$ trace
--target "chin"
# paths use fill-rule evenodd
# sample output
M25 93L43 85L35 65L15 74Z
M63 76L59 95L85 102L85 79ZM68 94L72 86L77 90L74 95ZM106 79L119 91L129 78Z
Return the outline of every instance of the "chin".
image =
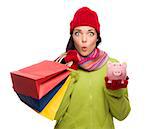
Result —
M90 54L86 52L84 52L79 53L83 56L88 56Z

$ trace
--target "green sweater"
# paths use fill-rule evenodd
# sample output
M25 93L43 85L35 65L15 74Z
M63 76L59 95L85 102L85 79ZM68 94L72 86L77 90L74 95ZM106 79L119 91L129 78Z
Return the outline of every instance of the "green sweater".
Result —
M126 88L121 89L113 91L111 90L106 89L105 85L105 81L104 78L106 74L106 63L102 68L96 71L92 71L90 72L80 69L76 71L71 73L71 78L72 76L73 83L70 84L66 92L62 102L55 117L56 122L55 129L114 129L113 117L114 117L119 120L121 120L125 119L130 111L130 107L127 90ZM118 61L117 60L110 58L109 59L110 61L114 62Z

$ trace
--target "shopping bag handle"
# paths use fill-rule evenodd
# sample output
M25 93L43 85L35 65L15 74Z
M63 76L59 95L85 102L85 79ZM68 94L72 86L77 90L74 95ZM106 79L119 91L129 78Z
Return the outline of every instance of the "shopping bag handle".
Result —
M53 61L56 62L61 63L62 60L67 56L67 52L62 53L56 60ZM64 65L71 67L71 66L73 63L73 61L71 61L67 63Z
M55 61L56 62L60 63L66 56L68 54L65 52L61 54Z

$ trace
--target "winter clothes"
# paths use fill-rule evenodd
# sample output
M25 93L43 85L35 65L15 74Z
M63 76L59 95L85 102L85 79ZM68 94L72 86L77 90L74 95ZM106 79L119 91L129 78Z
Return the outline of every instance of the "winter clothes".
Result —
M121 79L117 80L112 80L112 83L108 83L108 79L109 80L107 76L105 78L105 84L107 88L107 89L116 90L123 88L126 88L128 84L128 80L129 78L128 75L125 81L124 79L124 83L120 83L123 81Z
M72 33L73 29L78 26L90 26L96 29L97 32L100 33L100 24L99 22L98 17L95 11L93 11L87 7L83 7L79 9L78 9L74 16L74 17L70 24L70 33Z
M130 111L130 104L129 102L127 88L119 88L116 90L112 90L106 87L106 84L105 79L107 66L106 65L107 61L100 69L93 71L89 72L79 68L71 73L72 76L71 76L74 81L68 88L66 92L62 102L54 119L58 121L57 122L55 126L55 129L114 129L113 117L119 120L122 120L126 118ZM116 59L109 58L108 61L114 62L118 62L117 61Z
M100 68L105 64L108 59L108 55L107 53L103 51L98 48L95 48L88 56L84 57L75 49L73 50L69 50L66 55L68 55L64 58L65 60L65 62L73 61L73 66L70 68L74 68L74 65L76 65L83 69L87 71L91 71L96 70ZM78 68L77 66L76 69Z

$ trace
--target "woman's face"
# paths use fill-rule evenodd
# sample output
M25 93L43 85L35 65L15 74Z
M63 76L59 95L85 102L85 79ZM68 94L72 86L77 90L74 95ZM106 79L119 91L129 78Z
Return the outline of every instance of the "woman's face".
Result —
M97 33L95 29L95 28L88 26L81 26L74 28L73 33L72 37L73 36L74 45L78 52L83 56L87 56L93 51L96 46L97 37Z

